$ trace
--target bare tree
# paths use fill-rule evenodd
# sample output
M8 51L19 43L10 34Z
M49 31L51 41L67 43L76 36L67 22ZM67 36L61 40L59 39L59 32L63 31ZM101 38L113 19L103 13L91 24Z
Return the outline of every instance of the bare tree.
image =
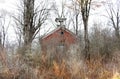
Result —
M72 5L70 8L69 6L67 7L73 10L72 13L73 11L73 18L72 19L73 25L76 35L78 35L79 27L80 20L79 22L79 20L80 16L79 18L80 12L80 8L79 3L75 0L71 0L72 2L71 6Z
M0 34L0 38L1 44L4 48L5 47L5 43L7 40L6 41L7 37L7 33L10 25L10 21L7 21L8 16L7 15L7 11L3 10L2 10L1 14L0 23L0 30L1 28L0 32L1 30ZM10 20L10 17L9 18Z
M81 10L82 18L84 26L84 33L85 47L85 53L86 57L84 58L90 59L89 47L89 43L88 32L88 21L90 12L91 4L92 0L77 0L80 6Z
M0 31L0 47L2 44L2 35Z
M21 8L21 14L22 20L18 18L14 17L17 22L19 23L22 28L21 27L22 31L22 32L24 44L25 48L26 46L30 46L31 48L31 44L34 39L40 30L43 23L45 23L45 22L47 19L49 14L50 8L49 9L50 5L49 7L48 2L47 0L43 1L40 2L38 6L36 6L39 1L37 3L36 1L38 0L22 0L20 10Z
M1 10L0 15L0 60L2 64L3 67L7 67L8 69L8 63L7 62L8 60L7 55L8 57L6 50L7 52L7 47L8 43L7 45L8 40L7 36L8 38L8 32L10 24L11 23L10 18L7 11L5 10Z
M120 4L119 6L120 2L119 0L116 0L116 5L115 5L111 2L112 3L108 3L108 8L106 9L108 16L110 20L109 24L113 26L111 27L113 27L115 31L115 35L117 39L117 43L119 43L118 47L120 44Z
M18 48L22 47L23 41L23 27L18 21L14 21L15 23L13 26L15 31L17 43L18 43ZM22 19L21 16L18 16L19 19L22 23Z
M0 32L0 47L2 45L2 35L1 32ZM0 16L1 19L1 16ZM1 31L1 30L0 31Z

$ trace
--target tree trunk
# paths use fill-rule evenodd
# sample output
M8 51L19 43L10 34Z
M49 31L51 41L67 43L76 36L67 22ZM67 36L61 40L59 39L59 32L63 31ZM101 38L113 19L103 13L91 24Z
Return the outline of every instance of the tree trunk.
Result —
M24 46L29 46L30 45L31 46L32 41L33 37L32 36L34 35L34 31L31 29L34 29L33 24L34 8L34 0L24 0L24 26L23 30L24 42Z
M78 35L78 15L80 14L76 14L76 35Z
M90 11L91 3L92 0L80 0L80 4L81 8L82 18L84 26L84 34L85 48L84 50L85 54L85 58L89 60L90 60L90 55L89 48L89 44L88 31L88 23L89 15Z
M24 51L23 55L28 52L25 51L29 50L29 47L31 50L31 45L33 40L34 40L36 35L38 34L43 23L45 23L45 22L47 19L49 15L49 11L52 10L48 8L51 6L48 7L47 3L49 3L45 1L45 2L40 0L41 5L40 3L38 6L34 7L35 5L35 0L20 0L22 1L21 6L22 7L21 10L22 21L20 18L16 18L15 16L15 20L19 23L20 23L21 28L20 29L21 33L22 31L23 39L23 47L22 45L23 49L23 53Z
M118 40L120 36L119 33L119 28L118 28L116 29L115 30L115 34L117 38Z
M84 34L85 46L85 50L84 48L85 52L85 58L89 60L90 60L89 45L89 41L88 34L88 20L86 20L88 19L84 20Z
M120 48L120 39L119 28L118 28L116 29L115 30L116 42L116 44L119 50Z
M0 47L2 44L2 36L0 31Z

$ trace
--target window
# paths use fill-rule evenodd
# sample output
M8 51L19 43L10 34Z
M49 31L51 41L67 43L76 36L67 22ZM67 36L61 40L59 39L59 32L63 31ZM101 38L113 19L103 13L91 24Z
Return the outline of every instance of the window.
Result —
M63 33L65 32L61 31L61 35L65 34Z

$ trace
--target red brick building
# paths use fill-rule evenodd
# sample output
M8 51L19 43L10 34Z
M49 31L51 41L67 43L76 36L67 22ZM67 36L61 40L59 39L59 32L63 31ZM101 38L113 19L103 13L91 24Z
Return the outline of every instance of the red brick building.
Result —
M71 46L77 44L78 40L76 35L72 32L66 28L64 27L57 27L57 28L48 34L42 37L41 41L41 45L42 51L47 52L49 50L54 50L54 52L57 51L64 51L68 50Z

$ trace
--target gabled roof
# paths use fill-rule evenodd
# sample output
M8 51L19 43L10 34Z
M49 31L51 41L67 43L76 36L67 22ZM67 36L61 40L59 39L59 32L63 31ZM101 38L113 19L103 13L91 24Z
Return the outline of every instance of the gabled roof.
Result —
M77 38L77 35L75 34L71 31L64 27L58 27L46 35L41 38L43 39L47 37L60 29L62 29L66 31L72 35L73 37Z

